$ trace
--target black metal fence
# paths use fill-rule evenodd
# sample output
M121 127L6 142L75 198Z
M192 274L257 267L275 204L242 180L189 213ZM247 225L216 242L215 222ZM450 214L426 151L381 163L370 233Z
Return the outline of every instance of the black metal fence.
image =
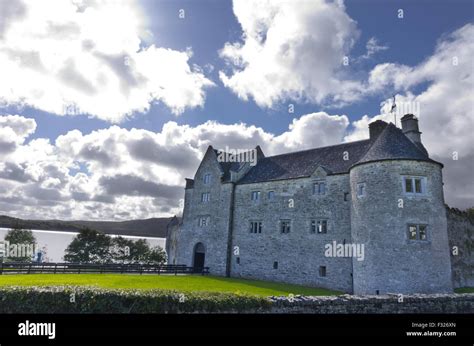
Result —
M85 273L123 273L146 274L198 274L204 275L209 274L209 267L189 267L185 265L171 265L135 264L103 264L81 263L50 263L6 262L0 264L0 275L5 274L22 274L51 273L55 274L70 273L78 274Z

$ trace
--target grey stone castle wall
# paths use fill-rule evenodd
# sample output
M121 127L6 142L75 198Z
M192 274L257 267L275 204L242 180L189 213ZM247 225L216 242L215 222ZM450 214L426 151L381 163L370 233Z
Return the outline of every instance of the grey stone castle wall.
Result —
M474 287L474 222L469 218L467 213L455 209L447 208L448 235L451 252L451 258L453 274L453 283L455 288L462 287Z
M230 208L231 184L221 184L220 178L221 172L218 166L215 156L211 153L203 159L200 167L196 173L194 183L194 188L185 190L185 201L182 224L178 233L177 258L177 263L193 266L194 249L197 243L201 242L205 248L205 266L210 267L210 273L217 275L225 275L226 269L227 248L228 236L228 224L230 217ZM205 227L199 227L197 219L201 216L210 216L210 224ZM201 202L201 193L210 192L210 201L206 203ZM209 185L204 184L203 178L206 173L211 174L211 181Z
M396 160L361 164L352 168L350 174L328 175L322 168L309 178L235 185L233 232L231 242L230 273L232 277L251 278L329 288L357 294L414 293L452 293L450 250L448 242L447 221L443 195L441 167L435 163L406 160ZM201 242L206 250L205 266L209 266L213 275L225 275L227 259L232 183L221 183L222 171L211 151L205 157L195 176L194 187L186 190L182 224L176 232L176 263L193 266L194 247ZM469 247L464 246L467 238L472 246L472 233L466 238L465 233L453 232L449 241L461 245L461 257L453 260L455 286L472 286L472 259L466 259ZM325 256L325 245L334 243L364 245L364 259ZM421 196L408 196L403 193L403 175L427 177L426 193ZM428 225L428 241L412 241L408 239L408 223ZM328 234L310 233L311 219L328 219ZM313 195L313 183L323 179L326 183L326 195ZM250 233L250 221L261 221L263 225L262 233ZM281 234L280 220L291 220L290 234ZM199 216L210 216L210 226L198 227ZM357 183L366 183L366 196L358 198ZM210 203L201 203L202 192L210 192ZM251 191L260 191L260 201L251 201ZM463 223L452 218L450 229L460 228ZM204 184L203 178L209 172L212 176L210 185ZM320 266L326 267L326 276L320 276ZM268 191L274 191L274 200L268 200Z
M433 162L398 161L382 161L359 165L352 168L350 174L352 202L351 214L352 236L353 242L365 244L365 260L361 262L353 261L354 294L375 294L378 289L380 294L389 293L431 293L452 292L451 269L447 232L447 225L442 186L441 167ZM409 197L403 193L402 175L423 176L427 178L426 195L419 197ZM428 241L408 241L407 231L408 223L428 225ZM358 198L356 192L358 183L366 183L366 197ZM398 207L401 199L403 203L403 208Z
M350 258L329 258L324 256L324 246L334 241L339 243L350 242L350 201L344 201L344 193L349 191L349 175L331 175L326 178L326 195L313 195L313 182L322 178L320 177L239 185L236 186L233 243L233 248L238 247L238 254L232 254L231 276L236 277L261 279L330 288L348 292L352 292L352 264ZM327 234L310 233L310 219L324 218L328 220L328 229ZM251 220L264 222L262 233L250 233L250 224ZM291 231L287 234L280 233L280 221L283 219L291 220ZM251 201L251 191L261 191L260 201ZM326 266L326 277L319 277L319 266ZM268 191L274 191L274 200L268 200ZM278 269L273 268L274 262L278 262ZM293 199L293 207L290 206Z

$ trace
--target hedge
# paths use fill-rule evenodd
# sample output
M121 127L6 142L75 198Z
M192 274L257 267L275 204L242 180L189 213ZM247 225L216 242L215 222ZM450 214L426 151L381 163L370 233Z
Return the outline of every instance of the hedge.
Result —
M0 287L0 313L126 313L185 313L254 312L262 312L270 310L271 301L264 297L224 293L197 292L187 293L165 290L134 290L110 289L82 286L27 287L23 286Z

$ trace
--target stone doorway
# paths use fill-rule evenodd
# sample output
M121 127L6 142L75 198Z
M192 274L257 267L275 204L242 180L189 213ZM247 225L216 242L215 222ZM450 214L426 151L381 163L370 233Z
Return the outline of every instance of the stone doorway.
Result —
M203 244L201 243L197 243L194 248L193 261L193 265L195 273L196 272L202 272L205 262L205 248Z

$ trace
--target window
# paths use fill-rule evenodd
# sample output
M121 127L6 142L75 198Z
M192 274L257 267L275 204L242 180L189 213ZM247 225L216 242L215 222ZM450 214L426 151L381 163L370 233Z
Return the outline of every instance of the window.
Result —
M240 257L236 257L236 263L239 264L240 264Z
M327 232L328 221L324 219L321 219L317 220L311 220L311 227L310 229L311 233L317 233L326 234Z
M262 233L262 222L260 221L251 221L250 224L250 233Z
M198 223L199 227L204 227L209 226L210 222L210 217L208 216L202 216L198 218Z
M269 200L273 200L274 199L274 195L275 195L274 191L269 191L267 195L267 199Z
M364 197L366 194L366 184L364 183L358 183L357 186L357 197Z
M281 233L285 234L290 233L291 227L291 221L289 220L281 220L280 223L280 229Z
M325 182L315 182L313 185L313 194L320 195L325 195L326 190L326 186Z
M278 269L278 262L276 261L274 261L273 265L273 269Z
M205 203L210 201L210 193L208 192L204 193L202 193L201 198L201 202Z
M211 174L205 174L203 178L204 185L205 184L207 185L210 184L211 178Z
M252 191L251 196L251 200L254 201L259 201L260 199L260 191Z
M326 277L326 266L320 266L319 269L319 276L322 277Z
M423 194L425 191L425 184L426 178L424 177L411 177L405 176L403 178L404 192L407 194Z
M348 201L349 199L349 194L350 193L346 192L344 194L344 201Z
M411 240L415 240L426 241L428 240L427 233L427 226L425 225L413 224L409 224L408 227L408 239Z

